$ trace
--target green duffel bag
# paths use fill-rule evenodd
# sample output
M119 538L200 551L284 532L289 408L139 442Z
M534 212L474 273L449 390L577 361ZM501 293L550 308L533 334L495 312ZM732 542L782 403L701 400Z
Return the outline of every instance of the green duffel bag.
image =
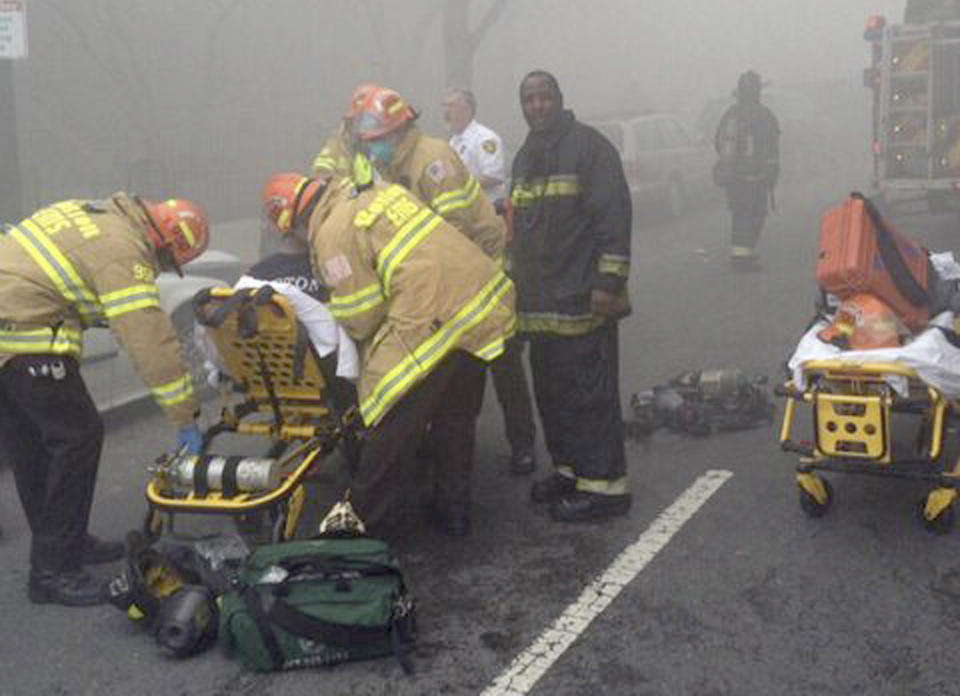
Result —
M281 670L333 664L394 654L408 673L412 671L408 655L415 627L413 602L407 593L399 566L384 542L363 536L325 537L267 545L256 549L246 561L235 586L224 595L221 611L220 635L227 648L237 654L250 667L259 671Z

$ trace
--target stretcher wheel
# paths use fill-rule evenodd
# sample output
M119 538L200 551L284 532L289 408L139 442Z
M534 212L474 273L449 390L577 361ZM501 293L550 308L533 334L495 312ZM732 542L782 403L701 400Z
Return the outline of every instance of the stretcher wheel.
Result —
M917 508L917 513L920 520L924 527L929 533L937 535L945 535L950 533L955 525L955 506L951 505L943 510L941 513L931 520L926 518L925 511L928 499L924 498L919 501Z
M799 487L799 500L801 508L806 515L815 518L823 517L832 505L833 497L833 491L830 482L826 479L820 477L816 477L822 484L826 493L826 498L824 502L821 502L803 487Z

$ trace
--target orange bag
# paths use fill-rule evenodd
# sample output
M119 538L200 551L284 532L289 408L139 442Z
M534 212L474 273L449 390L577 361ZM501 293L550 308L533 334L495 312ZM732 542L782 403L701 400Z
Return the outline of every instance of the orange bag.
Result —
M817 282L822 289L843 299L858 293L872 293L891 307L910 330L916 333L929 322L929 264L927 250L899 233L883 221L870 201L855 193L841 204L826 211L822 218L819 251L816 267Z

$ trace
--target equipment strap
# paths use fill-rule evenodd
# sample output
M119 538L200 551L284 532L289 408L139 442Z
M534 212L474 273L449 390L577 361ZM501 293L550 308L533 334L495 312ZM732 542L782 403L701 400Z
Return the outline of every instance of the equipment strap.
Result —
M885 221L873 202L861 193L855 191L850 194L852 198L861 200L874 227L879 250L881 258L899 292L913 305L921 307L930 307L930 297L926 289L920 285L907 265Z
M283 666L284 658L275 634L271 626L270 621L262 606L259 595L255 586L247 586L241 591L241 596L259 632L273 664L273 669L278 670Z
M275 625L293 635L321 642L342 645L377 637L387 637L389 624L373 626L361 626L342 624L324 620L304 613L278 597L266 615Z
M226 459L221 476L222 480L222 493L225 498L233 498L239 491L237 480L237 474L238 466L244 457L241 456L231 456Z

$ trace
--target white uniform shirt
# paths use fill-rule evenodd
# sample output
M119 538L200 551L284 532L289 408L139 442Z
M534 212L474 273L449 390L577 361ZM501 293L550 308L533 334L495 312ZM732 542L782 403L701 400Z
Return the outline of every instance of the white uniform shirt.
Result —
M476 120L472 120L462 132L451 137L449 143L458 154L470 172L476 177L482 175L498 179L501 183L483 189L489 200L493 202L506 198L505 173L505 161L502 140L494 131L480 124Z

